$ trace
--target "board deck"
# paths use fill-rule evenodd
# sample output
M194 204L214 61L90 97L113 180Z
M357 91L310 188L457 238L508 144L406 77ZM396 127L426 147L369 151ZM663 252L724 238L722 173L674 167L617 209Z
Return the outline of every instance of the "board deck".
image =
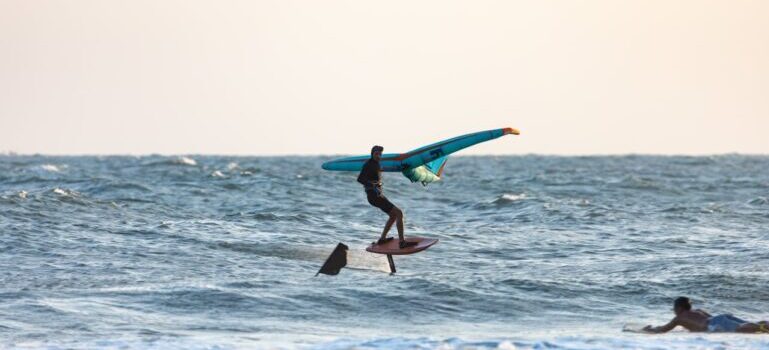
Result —
M380 245L372 244L367 247L366 251L379 254L396 255L404 255L413 254L425 250L438 242L438 239L421 237L407 237L406 241L419 243L417 245L401 249L399 246L399 240L396 238L390 241Z

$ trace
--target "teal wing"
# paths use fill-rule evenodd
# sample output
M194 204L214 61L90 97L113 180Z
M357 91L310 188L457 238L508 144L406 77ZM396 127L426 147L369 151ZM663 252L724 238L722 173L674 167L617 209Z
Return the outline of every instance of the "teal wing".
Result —
M510 134L519 135L519 131L512 128L502 128L483 131L464 135L437 142L402 154L384 154L380 162L382 170L388 172L400 171L413 182L420 182L424 184L439 180L449 155L465 148ZM322 169L336 171L360 171L363 165L370 157L366 155L341 158L322 163Z
M510 134L519 135L518 130L511 128L504 128L500 129L495 129L468 134L441 141L415 149L400 156L405 167L415 167L423 165L456 152L465 148Z

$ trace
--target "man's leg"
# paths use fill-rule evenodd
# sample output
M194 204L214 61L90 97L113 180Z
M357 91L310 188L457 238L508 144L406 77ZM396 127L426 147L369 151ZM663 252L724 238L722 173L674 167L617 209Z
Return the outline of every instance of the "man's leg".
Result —
M404 232L403 216L403 212L398 208L394 207L391 212L395 214L397 222L397 227L399 235L399 247L402 249L407 247L414 246L418 244L418 242L409 242L405 241Z
M389 231L392 225L396 220L396 216L391 212L389 215L388 221L387 221L382 234L380 238L380 240L384 240L386 238Z
M389 214L390 214L390 219L388 222L388 224L392 225L392 221L396 221L398 223L396 224L400 242L404 240L403 215L403 214L401 210L397 207L393 207ZM388 228L389 230L389 225Z
M735 331L741 333L755 333L763 331L761 325L754 323L743 323L737 327Z

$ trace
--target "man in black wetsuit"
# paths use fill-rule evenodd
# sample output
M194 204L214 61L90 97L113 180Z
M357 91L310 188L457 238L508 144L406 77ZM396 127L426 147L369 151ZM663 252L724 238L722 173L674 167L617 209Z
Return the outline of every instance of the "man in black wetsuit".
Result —
M380 239L375 243L380 244L392 240L392 237L388 238L387 235L393 223L397 221L397 228L399 236L399 244L400 248L404 248L416 245L416 242L407 242L404 237L403 220L403 214L401 210L390 202L384 195L382 190L381 171L380 162L383 150L383 146L374 146L371 151L371 158L364 164L358 177L357 181L363 185L366 193L368 202L373 206L380 209L389 215L389 216Z

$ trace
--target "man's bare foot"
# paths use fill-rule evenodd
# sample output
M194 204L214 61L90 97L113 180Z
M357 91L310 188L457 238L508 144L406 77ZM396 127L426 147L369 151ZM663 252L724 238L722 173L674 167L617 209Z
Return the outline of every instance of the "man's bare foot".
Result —
M418 244L418 242L411 242L403 240L402 239L399 243L399 246L401 249L414 246Z
M383 244L392 240L393 240L393 237L384 237L386 238L381 238L377 241L374 243L377 245Z

